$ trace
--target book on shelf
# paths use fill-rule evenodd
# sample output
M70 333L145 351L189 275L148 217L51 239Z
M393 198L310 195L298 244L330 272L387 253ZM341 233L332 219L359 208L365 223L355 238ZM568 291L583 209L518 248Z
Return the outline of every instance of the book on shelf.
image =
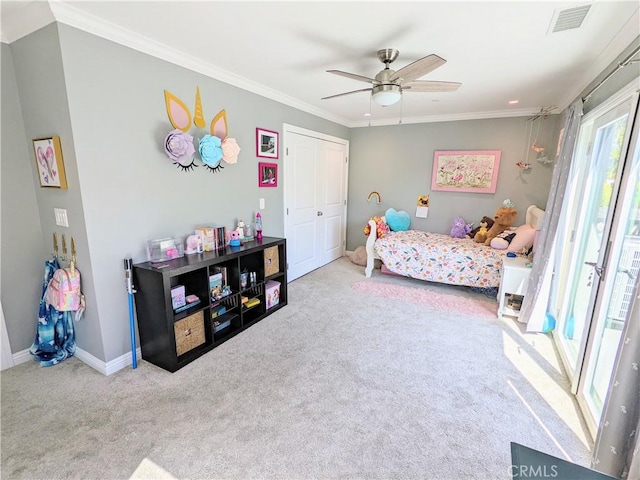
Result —
M244 304L246 308L251 308L261 303L259 298L255 297L254 297L250 299Z
M222 285L225 286L229 285L228 278L227 267L225 266L214 266L213 269L214 274L218 273L222 274Z
M174 309L174 313L179 313L188 309L201 303L199 299L198 300L194 302L188 303L178 308Z
M231 321L230 319L220 322L215 321L213 324L214 332L214 333L219 331L231 325Z
M182 307L186 304L185 291L185 285L177 285L171 288L172 307L175 310Z
M219 300L222 296L222 288L223 290L222 277L223 279L222 273L215 273L209 276L209 280L210 296L212 301Z
M195 303L200 301L199 297L193 294L186 296L186 302L189 304Z
M220 306L214 307L212 308L211 313L211 317L212 319L224 314L227 310L226 311L226 306L222 305L218 305Z

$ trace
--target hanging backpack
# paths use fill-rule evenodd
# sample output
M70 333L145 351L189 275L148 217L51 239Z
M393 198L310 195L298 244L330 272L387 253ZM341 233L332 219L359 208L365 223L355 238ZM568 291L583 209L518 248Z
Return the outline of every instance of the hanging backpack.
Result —
M75 268L59 268L54 274L47 287L45 295L45 300L47 304L52 306L58 311L75 311L79 309L81 302L80 272Z

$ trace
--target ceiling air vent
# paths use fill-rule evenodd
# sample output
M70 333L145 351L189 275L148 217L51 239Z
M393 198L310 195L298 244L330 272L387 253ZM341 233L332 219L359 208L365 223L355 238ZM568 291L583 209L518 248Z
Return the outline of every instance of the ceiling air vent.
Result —
M554 33L567 30L579 28L582 24L592 4L590 4L580 6L556 11L552 19L549 33Z

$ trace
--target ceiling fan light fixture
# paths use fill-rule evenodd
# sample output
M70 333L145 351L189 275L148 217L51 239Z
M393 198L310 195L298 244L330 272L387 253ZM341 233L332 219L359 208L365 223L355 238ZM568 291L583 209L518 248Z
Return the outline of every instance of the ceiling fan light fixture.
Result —
M385 84L381 85L373 86L372 95L373 101L377 104L381 106L389 106L394 104L398 102L402 95L401 89L399 85L391 84Z

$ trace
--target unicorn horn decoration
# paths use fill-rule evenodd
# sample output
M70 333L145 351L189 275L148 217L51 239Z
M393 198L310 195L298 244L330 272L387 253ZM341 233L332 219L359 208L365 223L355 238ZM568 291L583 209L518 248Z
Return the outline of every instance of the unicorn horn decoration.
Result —
M201 101L199 87L197 87L196 96L196 100L194 118L194 125L200 128L204 128L206 124L204 117Z

